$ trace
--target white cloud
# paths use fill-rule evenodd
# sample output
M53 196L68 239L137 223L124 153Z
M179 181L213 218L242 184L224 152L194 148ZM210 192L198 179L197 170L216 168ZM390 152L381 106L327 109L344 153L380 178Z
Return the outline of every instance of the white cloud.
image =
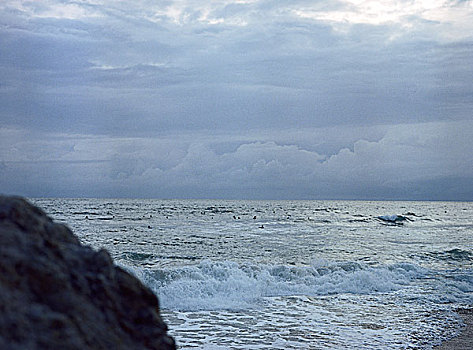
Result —
M5 0L1 6L2 10L11 9L15 9L20 11L32 18L47 18L56 19L79 20L96 17L103 17L99 12L94 10L94 7L88 5L96 5L92 2L78 1L62 2L54 0L31 1L11 0Z
M406 0L402 1L392 0L340 0L341 6L330 10L320 10L319 6L309 6L292 10L297 16L330 23L339 29L346 25L362 24L371 25L398 25L402 28L414 30L418 30L419 20L425 21L424 26L439 29L432 35L447 40L460 40L472 37L473 23L473 1L429 0L422 1Z

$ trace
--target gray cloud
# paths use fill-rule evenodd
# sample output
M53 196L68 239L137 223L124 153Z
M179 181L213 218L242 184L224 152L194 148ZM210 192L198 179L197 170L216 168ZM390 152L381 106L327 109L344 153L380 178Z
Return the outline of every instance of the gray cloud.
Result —
M463 196L458 184L468 184L472 162L462 144L471 146L463 131L470 130L472 103L473 11L470 2L434 2L428 9L408 0L396 11L385 1L374 11L371 0L361 3L345 0L316 3L312 1L171 1L117 2L92 1L66 2L50 0L41 2L5 1L0 5L0 125L2 132L0 165L3 191L42 195L53 193L60 195L186 196L329 197L397 198L416 193L417 198L468 198L469 187ZM419 141L425 133L431 141ZM417 141L409 145L405 138Z
M62 196L67 188L70 195L126 195L132 192L145 197L184 197L189 196L247 198L276 198L280 196L287 198L380 198L387 197L397 199L415 198L420 199L432 192L429 198L440 199L468 199L473 187L466 181L473 176L473 159L471 155L473 124L469 122L445 123L415 124L377 128L339 128L308 130L301 129L283 134L255 134L245 136L193 134L183 135L177 140L173 136L146 138L120 138L104 136L81 135L77 136L33 134L16 130L2 129L3 140L15 140L9 148L2 150L2 188L8 186L17 192L43 196L50 193ZM323 152L325 141L336 140L338 135L338 150L332 154ZM368 135L372 141L360 138L361 134ZM446 184L441 189L435 184Z

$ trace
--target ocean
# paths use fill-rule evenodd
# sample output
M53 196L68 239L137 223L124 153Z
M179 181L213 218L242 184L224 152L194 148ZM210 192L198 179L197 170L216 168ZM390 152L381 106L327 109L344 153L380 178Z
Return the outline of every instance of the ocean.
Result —
M112 199L31 199L57 221L66 223L85 245L108 250L118 265L133 273L159 296L162 315L180 349L428 349L460 332L462 322L456 310L473 305L473 202L321 201L150 200Z

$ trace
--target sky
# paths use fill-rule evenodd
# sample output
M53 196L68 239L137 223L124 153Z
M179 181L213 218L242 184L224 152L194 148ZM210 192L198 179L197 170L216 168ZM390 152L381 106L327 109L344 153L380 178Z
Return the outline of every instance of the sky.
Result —
M233 0L113 0L41 1L1 0L0 5L0 193L37 197L82 197L282 199L450 200L473 200L473 1L449 0Z

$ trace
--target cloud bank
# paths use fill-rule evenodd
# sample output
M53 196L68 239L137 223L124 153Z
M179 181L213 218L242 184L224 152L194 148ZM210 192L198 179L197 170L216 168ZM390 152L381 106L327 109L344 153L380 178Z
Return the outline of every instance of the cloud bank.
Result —
M63 196L95 196L106 197L135 195L141 197L176 198L246 198L263 199L294 198L302 199L323 198L380 199L388 197L392 199L433 199L468 200L472 194L471 182L473 158L471 137L473 130L473 122L444 123L439 122L370 128L347 129L335 128L308 130L293 130L277 133L237 136L229 134L211 135L191 134L158 138L150 137L131 138L89 135L39 134L4 129L0 131L3 140L11 140L12 148L2 149L0 171L2 188L9 186L19 192L28 193L33 196L44 196L50 193ZM371 141L358 137L371 135Z

